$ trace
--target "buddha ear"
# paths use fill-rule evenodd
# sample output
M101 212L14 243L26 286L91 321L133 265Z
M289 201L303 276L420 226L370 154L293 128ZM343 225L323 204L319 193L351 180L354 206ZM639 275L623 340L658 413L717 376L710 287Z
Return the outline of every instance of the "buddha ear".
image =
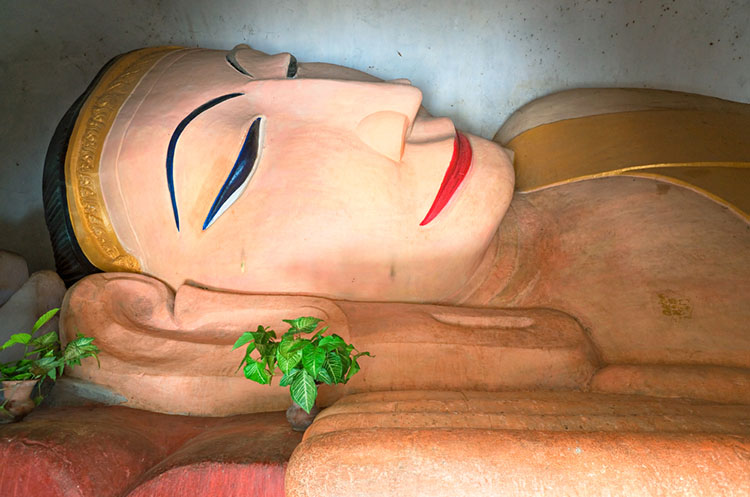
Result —
M350 336L348 319L342 310L334 301L321 297L269 294L244 294L215 291L186 284L178 289L175 296L173 309L175 321L180 329L190 333L194 337L203 333L215 334L216 338L230 336L236 339L243 331L253 331L260 325L268 327L276 331L279 337L290 327L282 320L308 316L318 318L335 333L348 340Z
M333 301L326 298L286 295L243 294L215 291L185 284L175 292L162 281L146 275L131 273L99 273L85 278L70 289L63 304L61 331L71 341L78 332L95 337L100 347L115 350L120 336L150 344L152 339L159 338L163 344L182 341L218 345L232 345L244 331L254 331L260 325L274 329L280 337L289 327L283 320L306 316L317 317L334 332L346 340L350 339L348 319L339 306Z
M296 60L287 52L272 55L253 49L244 43L236 46L229 53L226 58L233 68L242 73L254 79L286 79L293 61L296 66Z

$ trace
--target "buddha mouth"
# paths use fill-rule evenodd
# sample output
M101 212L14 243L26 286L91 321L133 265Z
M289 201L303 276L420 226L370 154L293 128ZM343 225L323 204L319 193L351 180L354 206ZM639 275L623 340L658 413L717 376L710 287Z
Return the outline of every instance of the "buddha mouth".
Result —
M440 213L450 200L468 172L472 161L472 151L470 143L466 136L457 131L454 141L454 148L452 157L438 192L427 214L420 224L420 226L424 226L428 224Z

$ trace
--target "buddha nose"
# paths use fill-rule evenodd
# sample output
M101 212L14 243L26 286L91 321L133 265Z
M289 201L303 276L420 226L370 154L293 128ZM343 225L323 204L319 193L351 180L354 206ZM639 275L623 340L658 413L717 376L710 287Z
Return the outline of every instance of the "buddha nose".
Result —
M378 152L395 161L400 161L403 154L405 143L405 139L409 125L409 121L407 116L398 112L390 111L380 111L369 115L359 122L356 128L356 132L359 138L366 144Z
M358 137L366 144L378 152L395 161L400 161L404 151L405 141L413 125L422 100L422 95L420 90L410 85L408 81L399 80L395 82L380 83L378 90L380 94L364 106L376 108L360 120L355 129Z

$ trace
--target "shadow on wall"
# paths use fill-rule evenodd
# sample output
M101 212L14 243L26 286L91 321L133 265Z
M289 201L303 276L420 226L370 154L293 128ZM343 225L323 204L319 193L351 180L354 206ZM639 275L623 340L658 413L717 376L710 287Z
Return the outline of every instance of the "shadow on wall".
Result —
M40 208L27 213L23 218L14 220L0 218L0 250L5 250L16 253L24 257L28 264L30 273L44 269L55 270L54 259L49 235L44 218L43 209ZM39 196L41 197L41 183Z
M17 220L0 219L0 343L4 343L14 333L30 332L31 328L38 317L48 310L60 305L65 289L61 279L50 269L54 267L51 245L42 210L38 209ZM0 352L0 361L16 360L22 349L17 347ZM42 331L56 329L57 316L44 327ZM3 253L5 250L19 255Z

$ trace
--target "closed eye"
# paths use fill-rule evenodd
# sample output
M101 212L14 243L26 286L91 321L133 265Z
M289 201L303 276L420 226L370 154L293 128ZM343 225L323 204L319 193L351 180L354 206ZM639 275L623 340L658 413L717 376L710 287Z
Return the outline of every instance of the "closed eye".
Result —
M180 231L179 212L178 214L177 202L174 184L174 157L178 141L182 133L190 123L202 113L227 100L238 97L243 95L243 93L231 93L213 99L195 109L179 123L172 135L167 149L166 168L167 183L177 231Z
M205 230L213 224L239 197L245 190L249 181L254 173L260 159L264 125L264 118L259 117L254 120L249 129L242 147L233 167L213 203L203 224L202 230Z

